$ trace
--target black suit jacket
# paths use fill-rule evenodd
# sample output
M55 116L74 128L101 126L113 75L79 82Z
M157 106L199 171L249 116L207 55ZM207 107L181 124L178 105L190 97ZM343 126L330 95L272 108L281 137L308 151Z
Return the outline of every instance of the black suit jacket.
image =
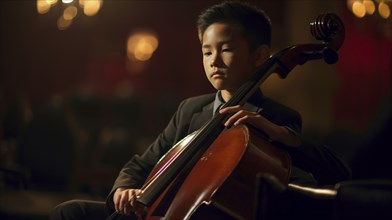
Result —
M189 134L203 126L213 115L213 105L216 94L208 94L200 96L189 98L181 102L176 112L173 116L164 130L141 156L135 155L122 169L119 174L107 199L108 208L113 209L113 194L116 189L120 187L133 188L140 188L159 159L174 145ZM304 160L303 153L308 155L305 156L306 161L311 158L309 163L305 162L299 164L301 169L298 173L298 169L293 169L292 178L293 181L304 180L313 180L312 176L307 172L303 172L302 169L312 172L319 172L323 175L331 171L335 171L337 167L345 169L344 163L326 148L309 144L309 146L302 147L291 152L293 156L292 160L294 167L297 159ZM276 124L289 127L292 130L299 133L301 128L301 118L299 113L268 98L264 97L260 93L252 97L249 101L252 105L261 107L260 114ZM327 151L327 156L324 155Z

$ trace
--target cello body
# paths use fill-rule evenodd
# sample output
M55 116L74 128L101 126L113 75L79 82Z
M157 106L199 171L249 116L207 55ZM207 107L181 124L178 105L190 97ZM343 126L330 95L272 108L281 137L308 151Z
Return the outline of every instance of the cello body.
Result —
M165 190L149 209L146 219L200 219L214 216L214 219L227 219L228 217L236 219L251 219L255 211L252 205L255 199L256 181L256 177L258 173L273 173L283 183L287 184L291 167L291 163L289 155L285 152L273 146L261 137L257 131L246 126L240 125L223 131L198 161L182 182L180 187L171 195L169 190ZM175 146L163 157L150 174L150 177L160 173L161 169L178 154L182 152L187 142L192 139L192 134L184 139ZM172 198L163 202L165 197ZM174 187L172 183L169 188Z

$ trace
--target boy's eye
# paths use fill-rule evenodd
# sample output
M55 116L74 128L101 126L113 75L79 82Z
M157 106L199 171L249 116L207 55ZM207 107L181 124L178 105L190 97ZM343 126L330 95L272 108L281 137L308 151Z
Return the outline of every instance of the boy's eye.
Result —
M205 52L203 52L204 57L205 56L208 56L212 54L211 52L207 51Z
M226 48L222 49L222 52L232 52L235 50L232 48Z

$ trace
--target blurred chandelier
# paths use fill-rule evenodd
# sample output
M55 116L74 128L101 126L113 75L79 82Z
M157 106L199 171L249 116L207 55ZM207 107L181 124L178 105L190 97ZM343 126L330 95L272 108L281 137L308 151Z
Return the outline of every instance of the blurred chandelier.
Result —
M347 0L347 6L356 17L361 18L365 17L367 15L373 15L377 12L381 18L386 19L390 18L391 14L392 0Z
M78 15L79 11L82 11L84 15L88 16L92 16L96 15L99 11L103 3L103 0L36 0L37 12L40 14L45 14L51 10L55 6L60 2L61 2L63 8L61 16L57 19L57 26L59 30L65 30L69 28L72 23L73 19Z

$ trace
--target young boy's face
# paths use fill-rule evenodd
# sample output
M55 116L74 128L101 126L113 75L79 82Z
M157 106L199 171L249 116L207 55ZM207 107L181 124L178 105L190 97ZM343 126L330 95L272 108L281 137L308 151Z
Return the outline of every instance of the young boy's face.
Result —
M254 72L256 68L255 59L254 55L250 54L248 43L245 38L241 34L239 28L235 25L223 23L212 23L205 31L201 38L203 57L203 63L205 72L208 79L215 89L220 90L226 90L233 94L244 82L247 81Z

